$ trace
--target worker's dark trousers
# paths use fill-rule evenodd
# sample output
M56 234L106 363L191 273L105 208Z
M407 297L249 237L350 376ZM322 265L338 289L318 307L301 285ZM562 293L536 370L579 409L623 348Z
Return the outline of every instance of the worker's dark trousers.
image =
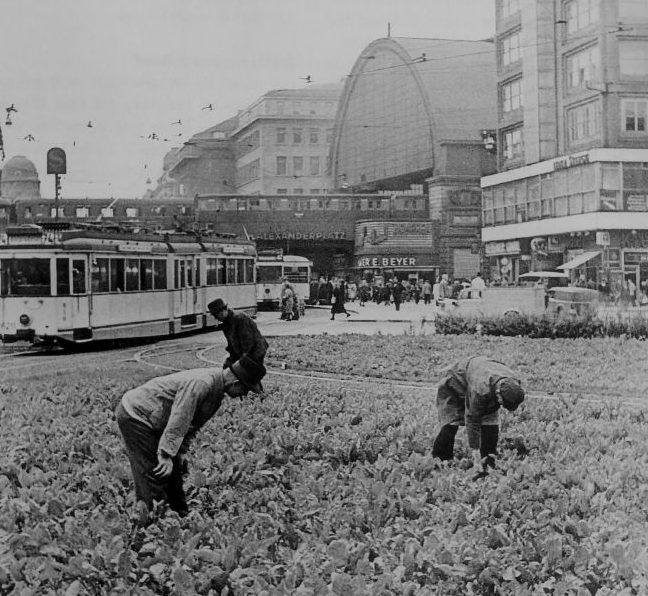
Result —
M458 425L448 424L442 427L434 442L433 446L432 455L438 457L442 460L451 460L453 457L455 437L458 429ZM480 454L482 458L487 458L484 465L492 467L494 463L493 455L496 453L499 433L499 425L484 425L481 427L480 450Z
M163 478L156 477L152 471L158 465L157 450L161 434L150 428L141 422L131 418L120 403L115 412L119 428L124 440L134 479L136 498L144 502L150 511L153 506L153 501L166 501L170 508L182 515L186 514L188 510L184 489L180 463L177 457L173 457L173 470L170 476Z

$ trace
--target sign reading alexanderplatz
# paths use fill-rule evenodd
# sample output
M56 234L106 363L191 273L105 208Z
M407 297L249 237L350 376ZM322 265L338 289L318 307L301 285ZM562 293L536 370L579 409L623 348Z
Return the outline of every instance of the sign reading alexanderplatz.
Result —
M251 234L251 237L256 240L312 240L316 241L327 240L347 240L345 232L336 231L324 232L297 232L277 231L275 232L264 232L257 234Z

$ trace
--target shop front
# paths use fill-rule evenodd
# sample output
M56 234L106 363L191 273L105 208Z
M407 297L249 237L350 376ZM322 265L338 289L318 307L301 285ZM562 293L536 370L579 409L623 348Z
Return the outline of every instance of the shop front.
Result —
M498 242L489 242L484 245L485 278L494 285L508 285L515 282L521 274L529 271L529 256L522 253L520 240L509 240Z
M375 253L355 257L354 276L359 280L365 280L370 284L375 283L379 285L384 281L396 278L401 281L411 281L428 280L432 283L439 277L439 266L433 262L432 255L428 252L427 254L419 253L412 253L400 255Z

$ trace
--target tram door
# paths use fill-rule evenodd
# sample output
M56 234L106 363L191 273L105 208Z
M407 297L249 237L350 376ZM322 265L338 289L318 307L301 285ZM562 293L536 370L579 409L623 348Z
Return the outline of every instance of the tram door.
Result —
M86 331L91 327L89 301L88 297L87 260L86 256L76 256L71 258L67 257L57 257L55 266L56 272L56 289L58 312L58 330L77 330L80 339Z
M192 317L198 312L201 312L198 303L198 290L197 285L199 281L200 270L199 269L199 259L191 255L177 256L174 265L174 278L175 284L173 313L175 318L181 318L181 325L190 325L195 322Z

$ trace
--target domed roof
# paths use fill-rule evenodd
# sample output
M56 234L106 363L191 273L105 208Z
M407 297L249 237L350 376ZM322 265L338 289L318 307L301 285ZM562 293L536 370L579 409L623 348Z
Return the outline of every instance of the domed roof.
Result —
M38 173L36 167L33 162L24 156L14 156L7 160L2 169L2 182L31 181L39 181Z

